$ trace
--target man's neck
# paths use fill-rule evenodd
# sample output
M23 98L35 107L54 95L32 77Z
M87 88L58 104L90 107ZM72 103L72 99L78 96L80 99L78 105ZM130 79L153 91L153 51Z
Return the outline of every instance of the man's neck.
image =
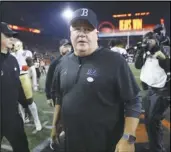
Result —
M74 51L74 54L77 56L84 57L85 56L89 56L95 52L99 47L98 45L96 46L89 51L88 52L90 53L86 54L82 54L81 56L76 52L78 51Z
M8 50L6 48L2 48L1 51L1 53L6 54L8 53Z

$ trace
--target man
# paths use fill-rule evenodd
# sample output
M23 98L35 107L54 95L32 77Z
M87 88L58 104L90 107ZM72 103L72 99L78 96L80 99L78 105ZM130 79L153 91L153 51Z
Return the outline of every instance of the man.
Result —
M16 33L14 32L9 28L7 24L3 22L3 24L1 21L1 43L0 64L0 70L1 74L0 83L0 122L0 131L1 129L0 136L0 143L2 139L5 136L10 143L12 147L14 152L29 152L28 143L26 135L24 131L24 127L23 122L18 112L18 104L19 92L20 82L19 78L20 70L17 60L7 51L12 48L12 41L11 36Z
M114 150L117 152L135 152L134 144L136 139L135 134L138 123L141 110L141 103L138 94L140 90L137 85L133 75L126 62L120 54L113 52L108 49L98 47L98 42L97 19L95 13L91 10L86 8L82 8L75 11L72 19L70 22L70 37L74 51L74 52L62 58L55 71L53 86L53 91L55 91L57 95L57 100L55 108L53 123L53 128L51 134L51 139L57 142L56 138L59 134L56 130L56 125L57 125L61 115L62 122L65 130L65 146L67 152L114 152ZM124 109L125 111L125 123L124 120Z
M44 63L43 59L41 59L40 64L41 73L44 75L46 75L45 65L45 61Z
M39 84L41 75L40 66L40 62L39 58L35 57L33 61L34 61L34 65L36 70L37 78L37 82L39 86ZM39 87L39 89L40 89L40 88Z
M26 58L30 55L31 57L32 55L30 51L25 52L23 49L23 45L21 41L19 40L17 40L14 44L14 52L12 53L16 58L19 64L20 70L20 79L22 87L21 94L23 96L20 96L19 100L23 100L24 103L25 101L33 117L35 125L37 131L40 131L42 128L39 118L38 113L37 107L33 99L33 90L36 91L37 91L37 83L34 83L32 87L30 76L29 78L29 68L26 62ZM23 120L25 120L24 111L24 109L22 110L21 106L20 109L22 111Z
M59 48L60 56L54 60L52 62L49 67L46 78L45 90L46 92L47 102L50 106L54 106L55 104L55 97L52 97L51 90L51 88L53 77L54 72L56 67L59 62L59 61L63 55L64 56L66 53L70 52L72 47L70 43L67 39L62 39L59 43Z
M164 115L170 104L170 56L163 52L165 51L161 51L162 49L161 42L157 43L156 33L152 32L149 32L144 35L143 40L142 46L146 46L144 47L139 48L135 57L135 66L137 69L141 69L140 78L141 82L142 80L142 85L143 89L147 92L144 98L145 118L145 122L149 140L149 149L148 147L144 148L148 151L153 152L164 152L166 151L164 146L163 135L163 130L161 122L163 120L164 116ZM168 46L170 47L170 43Z
M29 75L32 83L32 89L35 90L34 88L36 87L37 90L37 77L35 67L33 62L33 58L31 57L27 57L26 60L27 64L29 68L28 73L29 71Z

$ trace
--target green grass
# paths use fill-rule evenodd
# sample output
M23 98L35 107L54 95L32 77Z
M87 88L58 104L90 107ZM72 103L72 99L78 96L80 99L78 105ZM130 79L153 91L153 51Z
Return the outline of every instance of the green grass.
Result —
M135 64L130 64L130 66L129 64L130 68L132 71L135 77L137 83L142 90L142 86L141 85L139 75L140 77L140 70L136 69L134 65Z
M41 122L42 123L46 121L48 121L48 124L46 125L50 125L52 124L52 120L53 116L52 114L44 114L43 111L53 111L53 108L48 106L46 102L46 98L44 93L42 93L36 92L34 95L35 102L38 108L39 115ZM37 134L32 134L32 131L35 130L35 127L27 127L26 125L25 130L28 138L29 144L29 146L31 150L34 148L43 141L49 137L50 137L50 130L45 128L41 131L36 133ZM140 70L135 69L134 65L132 64L130 64L130 67L134 74L135 78L137 82L140 87L141 88L139 76L140 72ZM45 76L42 76L40 80L40 86L44 91L45 80ZM2 143L5 144L8 142L4 138ZM4 152L8 152L6 151L1 151Z
M38 108L39 116L41 123L46 122L44 121L48 121L48 124L46 125L50 125L52 124L52 120L53 116L52 114L44 114L43 111L53 111L53 108L52 108L47 105L45 95L42 93L35 93L34 99L35 99L36 104ZM42 142L43 141L50 136L50 130L49 130L45 128L44 128L39 132L38 132L35 134L32 133L32 131L36 128L34 127L25 127L26 132L28 137L29 145L30 149L32 149Z
M41 123L46 122L44 121L48 121L48 124L46 125L52 125L53 114L46 114L42 112L45 111L53 111L53 108L47 105L46 101L46 97L44 93L42 93L36 92L34 95L34 99L36 104L38 108L39 116ZM29 127L28 128L27 126L26 131L28 138L30 149L32 149L36 147L36 145L40 144L43 141L49 137L50 137L50 130L45 128L44 128L39 132L35 133L37 134L32 134L33 128ZM41 87L43 91L44 89L44 87L45 77L43 77L45 76L41 77L40 82L40 87Z

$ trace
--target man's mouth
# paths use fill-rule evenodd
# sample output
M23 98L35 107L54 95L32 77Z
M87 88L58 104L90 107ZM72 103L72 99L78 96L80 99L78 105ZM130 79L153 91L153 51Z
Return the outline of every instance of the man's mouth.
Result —
M78 43L86 43L86 41L78 41Z

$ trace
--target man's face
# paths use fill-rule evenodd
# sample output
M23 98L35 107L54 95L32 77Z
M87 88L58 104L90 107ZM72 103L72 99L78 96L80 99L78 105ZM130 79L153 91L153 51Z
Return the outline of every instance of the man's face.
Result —
M62 56L66 54L66 53L71 51L71 45L67 44L69 45L63 45L59 48L60 52L60 53Z
M7 48L11 49L13 46L13 39L9 37L8 37L2 33L1 34L1 50L7 49Z
M78 21L74 22L70 28L70 37L74 50L75 54L79 56L85 56L89 55L95 51L97 47L97 42L98 38L97 33L98 33L96 29L86 21L84 20L76 20Z

